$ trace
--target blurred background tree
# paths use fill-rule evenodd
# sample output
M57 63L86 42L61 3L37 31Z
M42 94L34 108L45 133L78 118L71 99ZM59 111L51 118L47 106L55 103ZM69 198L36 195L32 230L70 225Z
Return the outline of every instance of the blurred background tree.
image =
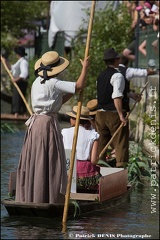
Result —
M17 39L23 37L23 29L31 30L35 30L36 28L36 21L42 20L48 16L49 5L49 1L1 1L1 51L5 51L7 55L9 55L17 43Z
M120 4L118 8L114 11L110 8L104 9L100 11L96 11L94 15L94 19L93 24L91 42L89 52L91 58L91 62L89 70L87 77L87 83L84 92L84 96L83 98L84 104L91 99L96 98L96 80L99 73L105 68L105 64L103 60L103 56L104 50L111 47L115 48L117 52L121 53L131 40L133 36L133 33L129 31L131 24L131 17L128 13L128 10L124 4ZM75 81L78 77L81 70L81 64L79 60L80 58L83 59L85 51L87 34L88 29L83 28L84 24L83 23L76 38L73 42L71 62L67 72L67 77L71 80ZM77 101L78 96L76 95L74 100ZM90 13L88 10L88 17Z
M106 67L102 59L104 50L113 46L120 54L128 44L133 36L133 32L129 32L131 24L131 17L125 4L121 4L113 11L111 7L95 12L94 17L89 55L91 56L91 62L87 78L87 84L84 93L84 103L91 99L96 97L96 80L98 73ZM49 23L49 16L50 1L1 1L1 54L4 48L8 55L13 52L13 49L17 43L17 40L23 36L23 29L36 30L38 20L48 20L46 23ZM82 21L82 24L75 39L73 41L71 50L70 65L68 69L63 73L61 78L68 79L71 81L76 81L81 71L81 64L79 60L80 58L84 58L86 43L88 29L84 29L84 26L88 26L90 14L90 9L87 10L88 19ZM30 74L29 85L31 85L35 78L34 75L34 64L37 59L35 58L30 60L29 64L30 68ZM78 95L74 95L73 101L77 102ZM45 29L49 29L47 25Z

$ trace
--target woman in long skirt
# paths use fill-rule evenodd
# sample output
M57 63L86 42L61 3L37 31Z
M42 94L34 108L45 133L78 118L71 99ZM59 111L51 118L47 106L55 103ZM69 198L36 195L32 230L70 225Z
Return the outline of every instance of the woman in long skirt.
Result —
M67 101L78 91L83 89L85 84L88 66L89 66L89 56L84 61L80 60L82 65L82 70L77 82L71 82L59 80L57 76L59 73L66 69L69 64L68 60L59 56L58 52L50 51L42 55L42 56L35 64L35 73L37 77L33 83L31 91L31 97L32 107L34 114L27 120L26 124L28 127L25 135L17 171L16 192L16 196L15 200L18 202L51 203L57 203L64 202L67 183L67 178L66 161L64 149L60 127L57 118L57 113L60 109L63 103Z

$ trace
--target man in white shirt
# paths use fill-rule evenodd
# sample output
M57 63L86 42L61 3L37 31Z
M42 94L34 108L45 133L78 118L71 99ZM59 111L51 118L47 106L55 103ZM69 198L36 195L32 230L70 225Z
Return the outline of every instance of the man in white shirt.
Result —
M136 101L140 101L141 99L141 95L139 93L131 92L130 89L130 82L131 78L136 77L147 77L149 75L155 74L155 70L147 69L138 68L128 67L129 61L129 59L122 55L121 55L119 67L120 72L121 72L125 79L128 86L128 95L127 93L128 98L131 98L135 100Z
M96 118L95 118L97 130L100 135L99 142L99 154L102 151L113 135L123 122L123 126L112 141L112 145L115 150L116 154L116 167L126 167L129 157L129 133L128 122L125 118L128 110L126 104L127 92L125 88L125 80L123 76L118 69L120 59L120 55L112 48L105 50L103 60L105 61L106 67L97 77L97 96L98 104ZM106 159L106 151L101 157L102 161Z

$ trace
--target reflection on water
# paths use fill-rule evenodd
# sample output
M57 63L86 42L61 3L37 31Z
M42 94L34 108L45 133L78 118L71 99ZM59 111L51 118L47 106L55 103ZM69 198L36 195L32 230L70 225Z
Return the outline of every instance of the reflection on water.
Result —
M66 233L62 233L62 229L61 220L46 219L40 218L14 217L10 217L2 204L1 209L1 239L110 239L130 239L134 238L139 239L159 239L159 202L158 189L153 189L149 187L143 187L142 189L136 190L134 189L131 194L129 199L120 205L110 209L102 210L98 210L82 216L78 219L70 220L67 221L67 229ZM19 156L23 141L25 130L20 130L20 132L14 133L9 133L1 134L1 199L7 197L8 191L8 185L9 173L17 168ZM152 194L156 197L152 199ZM64 123L60 124L64 127Z

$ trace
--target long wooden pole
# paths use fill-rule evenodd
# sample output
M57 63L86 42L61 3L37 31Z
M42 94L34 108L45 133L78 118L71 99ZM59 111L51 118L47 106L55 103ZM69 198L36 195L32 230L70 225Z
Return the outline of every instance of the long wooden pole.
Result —
M16 88L21 97L25 104L29 113L30 113L31 116L32 114L32 112L24 96L16 82L14 82L13 77L6 64L2 56L1 55L1 60L4 66L10 77L12 82Z
M83 89L80 93L78 102L78 106L76 120L75 129L74 133L72 149L71 153L70 166L69 172L68 179L67 189L65 199L64 209L62 223L65 224L67 220L68 210L69 200L70 196L70 192L72 180L72 176L73 172L74 163L76 148L78 134L79 124L80 115L81 111L83 96ZM87 39L86 43L85 58L87 57L89 53L89 49L90 45L91 36L93 21L94 14L96 1L92 1L91 11L90 15L90 19L89 23Z
M114 138L120 130L124 125L122 122L116 131L111 138L107 144L104 148L99 155L99 159L100 159L107 149L109 145L110 145ZM133 106L130 111L131 112L128 112L125 118L126 119L128 119L129 116L133 110L136 105L136 103L139 101L135 101L134 105ZM140 94L141 95L147 86L149 82L148 80L145 85Z

